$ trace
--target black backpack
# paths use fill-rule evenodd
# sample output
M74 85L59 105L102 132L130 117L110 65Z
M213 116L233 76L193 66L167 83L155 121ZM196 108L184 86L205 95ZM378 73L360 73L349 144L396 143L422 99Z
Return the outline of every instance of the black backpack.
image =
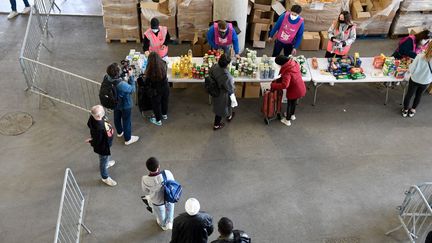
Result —
M234 243L251 243L251 238L247 236L243 235L244 232L237 230L233 230L234 238Z
M119 82L115 81L111 82L106 79L105 78L101 84L99 95L100 102L102 106L109 109L113 109L117 106L118 102L117 92L116 87Z
M208 75L205 79L204 85L207 92L210 96L215 97L219 97L220 94L220 90L219 85L218 85L216 80L210 75Z

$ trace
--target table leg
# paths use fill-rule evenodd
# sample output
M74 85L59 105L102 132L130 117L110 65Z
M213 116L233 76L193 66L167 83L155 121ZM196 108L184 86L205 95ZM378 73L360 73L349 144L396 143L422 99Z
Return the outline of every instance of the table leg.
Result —
M389 96L389 91L391 84L392 83L385 83L386 89L386 93L384 105L387 105Z
M313 104L311 105L315 106L316 104L317 92L318 88L323 84L321 83L314 83L314 93Z
M212 99L211 95L208 95L208 104L211 105L212 103Z

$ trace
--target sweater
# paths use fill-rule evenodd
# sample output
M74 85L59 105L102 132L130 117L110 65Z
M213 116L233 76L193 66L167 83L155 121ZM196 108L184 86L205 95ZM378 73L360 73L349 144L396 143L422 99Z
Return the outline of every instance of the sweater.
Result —
M209 29L207 33L207 38L208 42L212 49L219 49L219 48L216 44L215 40L214 25L212 25ZM235 54L239 54L240 51L239 46L238 40L238 36L233 27L232 36L233 46ZM227 35L230 34L230 30L228 27Z
M303 22L298 30L293 42L293 45L295 49L298 49L301 43L303 37L304 27L304 22ZM270 36L272 38L279 30L285 17L286 13L286 12L279 17L276 23L272 29L269 34L269 38ZM288 18L288 22L293 25L298 23L299 20L300 22L300 17L293 21L289 16Z
M93 148L94 152L100 155L104 156L111 155L110 151L110 147L112 142L113 133L113 129L107 118L105 117L101 120L97 120L92 116L90 115L87 125L90 129L91 139L90 144Z
M411 80L419 84L426 85L430 84L432 81L432 72L430 68L429 69L428 61L424 58L424 54L419 54L414 60L412 64L411 64L409 68L411 75ZM428 60L431 67L432 69L432 60Z
M142 189L144 193L146 197L148 195L151 203L157 206L165 204L164 195L164 191L162 187L163 177L162 173L157 174L159 175L153 176L147 175L143 176L141 181ZM167 180L174 180L173 174L168 170L165 170Z
M393 56L397 59L401 59L403 57L409 57L414 59L417 55L415 51L413 50L414 48L414 44L413 40L409 38L410 39L408 39L399 45L398 50L395 51L392 56Z

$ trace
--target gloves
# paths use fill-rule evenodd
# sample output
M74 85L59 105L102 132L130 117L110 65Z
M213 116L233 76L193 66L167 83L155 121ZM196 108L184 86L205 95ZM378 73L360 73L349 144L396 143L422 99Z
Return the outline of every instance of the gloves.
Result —
M346 46L346 42L344 41L342 41L342 47L345 47Z
M336 37L331 37L331 39L329 39L333 42L334 42L335 38Z

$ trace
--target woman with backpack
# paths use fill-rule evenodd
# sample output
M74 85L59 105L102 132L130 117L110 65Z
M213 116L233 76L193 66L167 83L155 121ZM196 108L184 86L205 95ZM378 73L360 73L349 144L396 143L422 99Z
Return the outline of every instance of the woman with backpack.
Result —
M169 87L167 75L167 65L156 52L152 52L149 54L147 68L145 72L145 77L146 92L148 97L150 97L151 101L152 108L155 116L150 118L149 121L154 124L160 126L162 125L162 119L166 120L168 117L167 115L168 109Z
M431 34L428 30L424 30L414 35L410 35L401 39L400 41L397 50L391 55L397 59L400 59L404 57L416 58L417 54L418 54L426 47Z
M402 117L415 117L416 109L420 102L422 96L424 92L429 85L432 81L432 43L429 43L426 50L424 54L418 54L409 68L411 76L408 86L408 90L404 99L402 113ZM410 108L410 103L413 96L415 96L414 99L413 104Z
M213 79L216 83L220 91L218 96L212 96L213 111L215 114L214 124L213 129L215 130L222 129L225 125L222 121L222 117L226 117L227 121L230 122L234 118L235 112L232 111L231 102L232 96L234 96L234 83L233 78L229 72L227 67L231 61L230 57L229 57L224 54L222 54L217 64L213 66L209 72L210 79Z

